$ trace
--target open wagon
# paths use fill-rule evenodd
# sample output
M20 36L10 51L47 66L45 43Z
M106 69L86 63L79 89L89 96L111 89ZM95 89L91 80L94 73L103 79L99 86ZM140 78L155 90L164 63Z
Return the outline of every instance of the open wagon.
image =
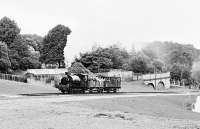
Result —
M63 93L71 93L75 90L78 90L84 93L87 91L90 93L94 92L103 93L104 91L109 92L117 92L117 90L121 88L121 78L119 77L115 77L97 76L89 77L89 75L87 74L74 74L70 75L67 75L61 78L59 83L56 85L54 86L57 88Z
M104 79L104 91L108 92L113 91L114 93L118 91L117 90L121 88L121 78L119 77L112 77L102 76L98 76L103 79Z

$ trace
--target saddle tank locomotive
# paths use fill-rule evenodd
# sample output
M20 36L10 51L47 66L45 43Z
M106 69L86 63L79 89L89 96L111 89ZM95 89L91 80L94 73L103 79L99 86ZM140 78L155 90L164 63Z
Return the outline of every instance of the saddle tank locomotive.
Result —
M115 77L97 76L90 76L87 74L67 74L60 79L59 78L58 84L55 85L55 87L59 89L62 93L66 93L70 94L74 92L73 91L77 90L81 92L82 93L88 92L90 93L95 92L100 93L109 92L107 93L112 92L116 93L121 87L121 78L119 77Z

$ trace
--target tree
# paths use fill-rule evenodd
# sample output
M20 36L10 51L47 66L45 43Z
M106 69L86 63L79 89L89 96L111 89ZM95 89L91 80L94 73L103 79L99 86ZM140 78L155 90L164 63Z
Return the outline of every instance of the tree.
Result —
M151 60L147 65L148 66L150 71L153 71L151 67L153 66L153 67L162 72L165 71L170 71L171 75L171 79L176 80L182 81L185 80L188 82L190 82L191 78L191 69L193 65L193 62L199 59L200 51L200 50L196 49L195 49L193 45L187 44L185 45L173 42L154 42L149 44L144 48L142 49L143 53L148 56Z
M111 46L107 49L111 56L111 59L113 64L112 68L115 69L123 69L125 67L126 69L126 67L125 63L127 62L129 58L129 54L126 49L121 48L119 45L115 44Z
M11 61L11 67L13 70L17 70L19 69L23 70L36 68L40 68L41 64L39 61L39 56L38 58L35 54L34 55L30 49L29 51L29 41L21 35L18 35L10 45L9 52L9 57Z
M176 80L181 81L181 71L182 73L181 66L178 64L173 64L170 70L170 75L172 80Z
M30 56L29 63L33 64L32 65L28 65L31 66L33 68L40 68L41 64L39 60L42 47L42 42L43 38L41 36L34 34L26 34L21 36L26 40L26 44L27 44Z
M193 62L193 58L192 53L187 52L187 50L174 50L176 51L172 51L170 55L170 62L171 64L178 63L186 65L189 67L192 67Z
M183 82L187 85L191 84L191 70L190 68L185 66L182 64L173 64L172 69L171 67L170 75L172 80L177 80Z
M41 66L40 62L38 62L38 61L33 59L30 57L24 57L24 59L23 57L21 61L20 59L20 69L22 70L31 69L40 68Z
M0 72L8 72L8 71L11 66L11 64L8 56L8 52L7 45L5 43L1 42L0 43Z
M107 72L111 69L124 69L128 70L130 69L128 61L129 61L129 54L126 50L122 48L118 45L115 44L106 48L103 48L99 46L95 46L93 47L91 52L82 53L80 54L80 58L77 58L76 61L80 62L87 68L91 71L95 73L100 72Z
M131 58L133 59L130 59L130 64L131 70L135 73L143 73L143 74L148 72L147 62L148 62L147 58L141 53L137 53L136 55Z
M10 66L9 67L10 62L8 62L8 61L4 59L0 59L0 72L1 72L5 73L9 71L8 70Z
M154 50L154 48L148 46L144 48L143 47L142 52L146 55L152 60L159 58L158 57L158 56Z
M74 61L79 62L80 62L88 69L92 72L96 73L101 72L107 72L111 69L113 64L111 59L112 55L109 53L108 48L102 48L100 47L90 52L87 52L82 54L81 52L80 57L81 58L78 58Z
M155 68L157 72L163 72L164 67L164 63L160 60L156 59L158 60L153 60L152 63Z
M199 83L200 83L200 61L196 62L195 62L192 68L192 75L191 75L194 80Z
M36 34L23 34L22 36L28 41L28 45L33 47L35 51L39 51L41 54L42 45L43 37L40 36Z
M169 71L172 65L177 62L179 63L181 62L190 66L192 66L192 64L190 64L194 61L198 61L199 60L200 50L193 47L195 46L188 44L182 44L174 42L167 42L169 41L161 42L157 41L155 42L149 43L147 46L142 49L142 52L146 55L152 60L161 60L164 64L165 69Z
M58 63L60 69L61 65L64 65L64 49L66 45L67 41L67 37L71 32L71 30L67 27L63 25L58 25L56 26L48 32L48 34L44 37L42 47L41 55L40 60L42 63L49 64L54 64Z
M17 35L20 33L20 29L19 28L15 22L15 21L12 20L7 17L3 17L0 21L0 41L1 41L5 42L9 47L10 43L12 43Z
M171 79L176 80L183 81L183 79L185 83L189 84L191 79L191 71L194 59L194 57L192 51L186 47L180 47L176 50L172 51L169 57L169 60L172 65L173 63L173 65L170 70L171 75Z
M27 46L25 41L21 35L18 35L13 41L10 45L9 48L9 57L11 61L11 68L14 70L20 69L20 65L21 65L20 63L23 58L24 57L28 57L29 55L28 47Z
M20 70L25 70L29 68L37 68L40 63L37 61L40 59L35 60L36 55L32 55L31 51L29 50L29 46L27 45L33 45L31 46L37 49L39 49L34 46L33 42L31 42L24 36L20 35L20 30L16 23L12 20L7 17L3 17L0 21L0 41L2 41L6 43L8 47L8 53L11 65L4 59L1 60L1 65L5 67L6 69L6 65L8 67L12 66L10 67L14 70L22 69ZM31 43L33 44L30 44ZM39 56L38 57L39 59Z

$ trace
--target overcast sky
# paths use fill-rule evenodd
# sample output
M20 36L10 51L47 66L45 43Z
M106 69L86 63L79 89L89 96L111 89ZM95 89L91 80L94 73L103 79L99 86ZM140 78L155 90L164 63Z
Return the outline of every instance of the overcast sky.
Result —
M77 54L91 49L93 44L98 44L103 46L107 46L111 44L118 43L127 48L131 48L133 45L138 49L145 45L146 42L157 41L174 41L182 43L189 43L194 45L195 47L200 48L200 0L0 0L0 17L7 16L16 21L21 29L21 33L26 33L37 34L44 36L53 27L58 24L62 24L71 28L72 32L68 39L68 45L65 50L65 56L70 60Z

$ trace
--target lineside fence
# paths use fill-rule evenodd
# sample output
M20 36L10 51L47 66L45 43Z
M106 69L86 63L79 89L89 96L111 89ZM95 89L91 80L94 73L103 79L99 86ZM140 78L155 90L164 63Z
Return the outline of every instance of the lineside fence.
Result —
M8 74L4 74L0 73L0 79L4 80L8 80L12 81L21 82L27 83L27 78L23 76L16 75Z

